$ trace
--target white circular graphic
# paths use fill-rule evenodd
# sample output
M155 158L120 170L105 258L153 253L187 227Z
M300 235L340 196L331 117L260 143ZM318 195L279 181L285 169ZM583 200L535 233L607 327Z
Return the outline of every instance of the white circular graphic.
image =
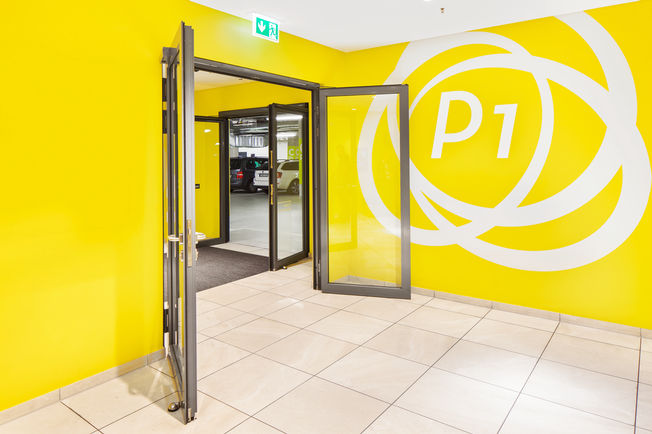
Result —
M386 83L401 83L424 62L449 49L472 44L491 45L505 49L509 53L485 55L460 62L435 76L416 96L410 108L410 117L424 95L442 80L466 71L487 68L502 68L524 71L532 74L538 87L542 104L541 130L534 155L523 176L507 196L493 208L472 205L451 197L430 183L410 160L410 188L415 200L429 219L438 229L433 230L411 227L411 242L428 246L458 245L481 258L510 268L533 271L558 271L579 267L603 258L623 243L633 232L644 214L650 193L652 174L645 144L636 126L637 110L636 92L632 75L623 53L605 29L585 12L558 18L576 32L588 43L602 66L607 82L607 89L573 68L544 58L533 56L517 43L503 36L484 32L472 32L431 40L413 42L408 45ZM600 116L607 128L601 147L585 171L573 182L557 194L533 204L520 206L535 184L545 164L551 144L554 122L554 107L548 79L576 94ZM618 202L607 220L598 230L579 242L552 250L516 250L492 244L477 238L494 227L523 227L547 222L569 214L590 201L608 184L622 168L622 187ZM382 114L386 108L390 137L398 159L399 131L397 116L397 98L393 95L381 95L374 98L363 124L358 148L357 167L362 193L372 213L388 231L399 236L400 222L383 203L375 185L372 168L373 141ZM454 225L432 206L431 202L471 222L458 227Z

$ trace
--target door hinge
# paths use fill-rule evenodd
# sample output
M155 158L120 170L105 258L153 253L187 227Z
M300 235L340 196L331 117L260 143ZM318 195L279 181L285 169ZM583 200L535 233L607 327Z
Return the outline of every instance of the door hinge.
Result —
M169 332L169 308L165 307L164 309L163 318L163 333L165 333Z

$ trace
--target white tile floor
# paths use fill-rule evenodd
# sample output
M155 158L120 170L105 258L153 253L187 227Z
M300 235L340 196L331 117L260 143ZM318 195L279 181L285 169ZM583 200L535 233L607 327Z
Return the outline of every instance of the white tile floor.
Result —
M179 420L180 414L166 412L167 403L175 399L172 380L165 360L137 370L4 425L0 427L0 433L190 433L429 433L652 433L652 340L628 335L417 295L407 301L321 294L311 289L310 264L300 264L287 270L263 274L201 292L198 296L198 355L199 399L198 420L184 427Z

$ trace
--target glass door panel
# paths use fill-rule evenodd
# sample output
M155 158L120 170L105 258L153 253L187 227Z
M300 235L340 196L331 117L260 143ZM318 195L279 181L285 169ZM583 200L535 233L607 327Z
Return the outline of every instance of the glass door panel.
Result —
M408 160L407 86L377 86L358 88L324 89L320 91L320 144L321 278L320 285L323 292L403 298L410 298L409 191Z
M193 29L182 24L170 48L165 48L163 52L164 75L165 79L164 94L165 124L163 153L164 203L163 233L164 241L164 299L166 303L166 320L168 356L178 390L178 402L173 404L173 408L179 408L183 413L183 421L188 422L194 419L197 406L196 349L196 306L194 280L194 264L196 260L195 204L194 151L194 98Z
M226 121L217 117L201 116L195 116L195 190L196 212L196 231L207 239L199 242L199 246L213 245L225 242L226 224L224 201L228 201L228 185L224 185L224 177L222 173L224 148L229 146L224 140L226 125Z
M272 269L277 269L306 257L308 253L308 168L307 164L308 144L308 105L299 107L274 104L269 107L270 161L269 171L270 187L270 264Z

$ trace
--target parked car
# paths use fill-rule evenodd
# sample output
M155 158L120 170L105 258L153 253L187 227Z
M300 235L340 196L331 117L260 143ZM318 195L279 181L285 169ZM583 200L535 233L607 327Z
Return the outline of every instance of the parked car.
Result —
M268 159L260 157L242 157L238 158L230 158L230 187L231 191L241 189L254 193L258 188L254 183L255 171L265 165L267 165Z
M268 162L265 162L260 168L255 171L254 186L263 190L266 192L269 190L269 173Z
M300 164L299 160L288 160L279 164L277 171L277 186L280 191L284 190L292 194L299 194L300 190Z

